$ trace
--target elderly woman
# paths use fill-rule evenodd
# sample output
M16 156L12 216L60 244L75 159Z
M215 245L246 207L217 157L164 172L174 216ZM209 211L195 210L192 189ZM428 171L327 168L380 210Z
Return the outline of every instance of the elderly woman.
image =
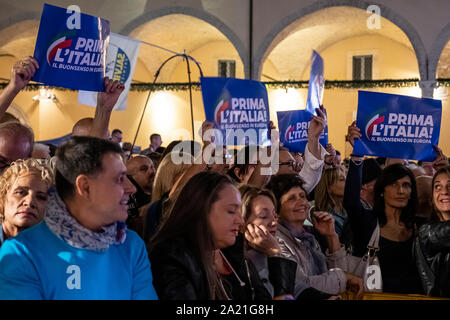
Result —
M309 205L306 192L303 188L303 182L297 175L280 175L272 178L268 187L275 195L278 201L279 222L276 235L280 244L281 250L287 254L295 257L297 264L295 287L294 295L305 288L305 284L321 291L334 295L349 290L356 291L358 296L362 296L363 288L361 279L340 269L328 269L328 264L345 266L345 252L335 231L333 216L326 212L315 212L312 220L315 228L326 240L328 244L328 250L324 256L318 243L311 231L304 226L304 222L307 218L309 210Z
M21 231L37 224L43 220L48 198L47 192L53 183L53 173L49 166L38 160L31 158L26 160L18 160L12 163L10 167L4 171L0 179L0 217L1 221L0 228L0 245L7 239L15 236Z
M425 224L419 229L415 250L417 264L422 280L423 285L428 295L450 297L450 199L450 167L445 167L438 170L434 176L432 182L433 221Z

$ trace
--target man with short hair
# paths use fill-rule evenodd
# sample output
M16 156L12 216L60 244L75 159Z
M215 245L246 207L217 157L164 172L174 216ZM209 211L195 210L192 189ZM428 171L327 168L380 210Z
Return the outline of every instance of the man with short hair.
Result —
M121 130L119 129L114 129L111 134L111 141L112 141L119 144L121 143L123 138L123 134Z
M127 174L131 176L147 194L151 194L152 190L153 183L156 171L154 166L152 160L146 156L142 155L137 155L127 161L126 165L127 169Z
M141 151L141 154L145 155L152 152L158 152L157 150L162 144L162 142L160 134L155 133L150 136L150 144L148 148Z
M29 128L19 123L9 122L0 125L0 174L14 161L20 159L25 159L30 157L33 149L34 137L33 131ZM29 82L33 76L37 68L39 67L37 61L32 57L27 57L16 62L11 69L10 78L10 82L0 94L0 119L5 114L8 108L16 96Z
M48 145L40 143L34 143L32 154L32 158L39 159L50 159L51 157L50 152L51 154L50 148Z
M64 300L75 299L99 299L103 300L130 299L158 299L152 284L152 275L145 245L135 232L126 229L125 221L128 216L128 202L130 195L137 190L128 179L121 155L121 148L115 143L102 139L91 137L72 137L57 150L55 169L56 192L50 193L45 218L43 222L20 233L17 237L7 240L0 249L0 299Z
M33 131L28 127L16 122L8 122L0 124L0 174L13 162L19 159L25 159L30 158L33 150L34 136Z

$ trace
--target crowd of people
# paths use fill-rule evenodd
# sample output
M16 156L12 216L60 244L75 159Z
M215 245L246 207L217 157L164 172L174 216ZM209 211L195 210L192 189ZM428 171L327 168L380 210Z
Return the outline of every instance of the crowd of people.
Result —
M71 137L58 147L35 143L33 129L17 122L0 123L0 299L118 299L183 300L335 300L350 291L359 299L370 289L366 278L350 267L350 258L362 258L369 251L378 258L383 292L401 294L418 294L450 298L450 161L436 145L436 161L418 163L404 159L369 158L354 154L342 161L340 153L330 144L323 146L318 141L327 123L325 108L321 107L311 119L305 153L294 153L276 143L271 146L232 148L220 146L211 135L203 134L215 124L205 121L200 131L201 143L194 141L173 141L163 147L161 134L151 134L149 147L138 153L131 143L123 142L123 128L109 131L109 121L114 105L125 86L105 77L105 91L99 94L94 118L82 118L74 124ZM14 98L28 83L39 66L34 58L29 57L14 63L9 84L0 94L0 118L4 115ZM347 142L351 145L362 135L355 122L348 126ZM378 244L375 249L370 245L375 237ZM270 155L271 163L264 162L265 155Z

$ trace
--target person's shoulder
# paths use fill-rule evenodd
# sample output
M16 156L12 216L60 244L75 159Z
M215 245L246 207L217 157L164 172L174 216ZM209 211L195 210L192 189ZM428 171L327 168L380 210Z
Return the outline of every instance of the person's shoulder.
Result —
M22 231L15 237L9 239L4 242L2 248L7 244L16 246L20 244L24 245L31 244L37 244L42 243L43 237L49 229L46 226L45 222L41 222L41 223L26 229Z
M143 242L142 238L134 231L129 229L127 229L126 232L126 241L137 242Z
M17 236L9 239L4 242L0 249L0 260L4 260L2 259L9 256L29 256L33 250L29 248L31 248L34 246L42 244L43 236L43 231L44 227L42 226L42 222L37 225L20 232Z
M153 257L161 255L167 256L180 257L180 258L185 257L192 256L192 249L188 243L185 238L179 237L175 237L173 238L167 239L155 245L150 252L150 256L154 256Z
M135 231L128 229L126 231L126 238L123 244L118 245L118 247L125 248L125 250L142 251L145 247L145 242Z

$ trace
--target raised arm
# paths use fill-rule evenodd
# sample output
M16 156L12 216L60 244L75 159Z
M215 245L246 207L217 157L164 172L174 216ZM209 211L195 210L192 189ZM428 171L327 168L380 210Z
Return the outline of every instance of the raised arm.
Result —
M376 217L373 215L372 210L364 208L360 200L363 170L363 157L352 154L350 160L349 167L346 179L344 195L343 205L349 217L349 221L353 234L353 244L355 248L354 254L359 255L363 255L372 232L376 223ZM361 135L358 126L357 128L355 120L348 128L348 141L353 147L354 139L359 139Z
M108 128L111 115L113 109L120 95L124 89L124 85L121 83L105 77L104 82L104 92L99 92L97 98L97 106L93 123L90 135L96 137L106 139L108 138Z
M27 57L27 58L17 61L13 66L11 70L10 81L4 90L0 94L0 118L2 118L8 108L14 99L17 94L27 85L33 76L36 70L39 66L36 60L32 57Z
M313 115L308 129L308 140L307 147L313 156L318 159L323 160L323 156L321 151L321 147L319 141L320 136L322 133L327 123L325 108L322 105L321 108L316 108L317 116Z
M319 142L319 138L326 125L326 121L325 110L322 105L321 109L316 109L318 116L313 115L308 130L308 141L305 149L304 158L304 163L299 175L305 183L303 186L308 193L311 192L320 180L324 163L324 157L328 154L324 147Z

